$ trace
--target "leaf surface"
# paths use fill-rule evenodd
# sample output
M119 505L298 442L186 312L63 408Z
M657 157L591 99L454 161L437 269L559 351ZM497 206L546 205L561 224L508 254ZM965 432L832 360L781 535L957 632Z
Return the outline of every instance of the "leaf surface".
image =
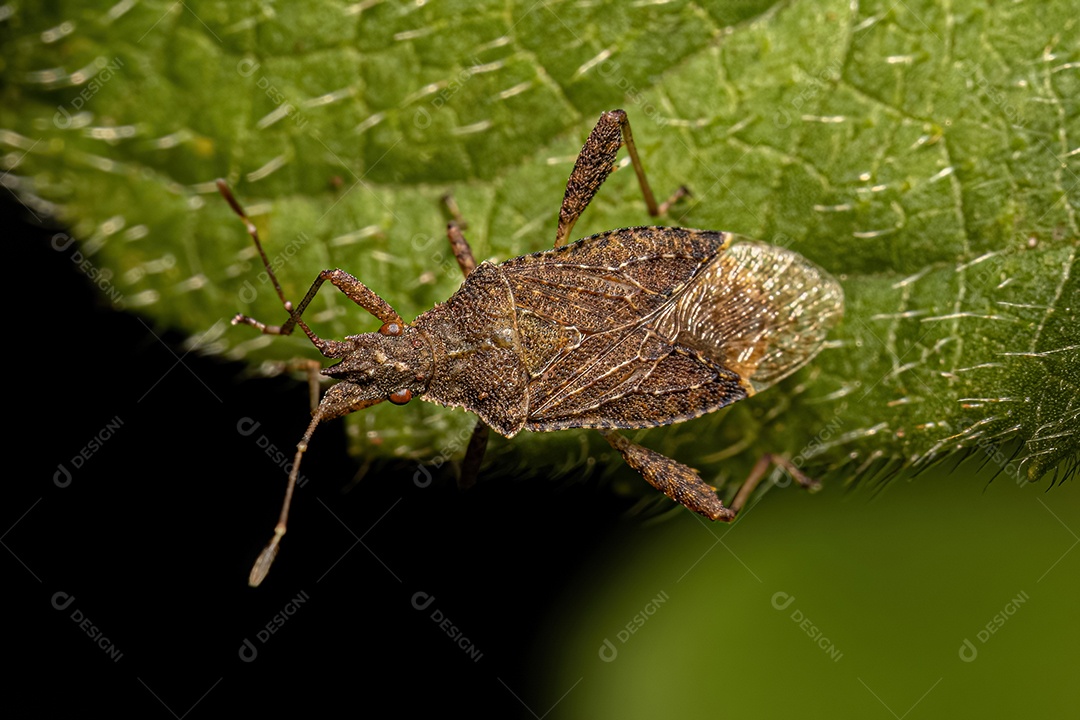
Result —
M845 475L939 458L959 448L983 452L1019 481L1077 460L1080 404L1080 279L1077 272L1080 110L1080 32L1072 3L908 2L577 2L138 3L126 0L105 8L70 2L4 6L0 130L6 185L40 218L55 214L70 224L105 299L191 334L191 347L257 362L316 355L304 338L260 337L226 323L237 310L276 323L284 315L242 228L213 190L214 177L226 177L255 220L290 298L299 298L320 269L339 266L359 277L409 319L448 297L461 281L446 244L440 196L453 190L477 258L499 260L551 247L565 180L581 143L602 110L625 107L653 186L661 196L685 182L694 196L673 209L671 224L736 232L791 247L839 277L847 297L845 320L817 361L778 387L715 415L641 435L641 441L698 468L712 481L742 474L761 452L786 452L811 473L844 466ZM389 453L428 461L457 456L466 442L473 418L460 412L414 402L405 408L382 406L353 417L350 429L361 454ZM606 447L592 433L568 432L495 443L500 465L549 472L577 467ZM612 175L575 230L575 236L650 222L630 170ZM373 330L377 322L325 289L312 307L311 322L327 338Z

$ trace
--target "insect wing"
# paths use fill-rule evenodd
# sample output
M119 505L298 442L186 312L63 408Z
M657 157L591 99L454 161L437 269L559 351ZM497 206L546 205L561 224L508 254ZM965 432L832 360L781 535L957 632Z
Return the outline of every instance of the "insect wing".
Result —
M822 269L791 250L758 242L740 241L731 245L699 275L658 327L661 333L672 334L680 344L698 351L746 380L754 392L761 391L799 369L819 352L828 333L842 317L844 298L840 284Z
M645 427L687 419L746 396L738 377L693 351L671 345L671 338L657 332L653 324L714 260L731 236L725 233L674 228L641 227L618 230L586 238L566 248L511 260L501 266L512 289L529 375L529 428L543 430L573 427Z
M671 228L629 228L586 238L563 250L519 258L502 266L513 291L529 374L529 428L542 431L570 427L649 427L692 418L739 400L795 371L814 356L842 310L842 291L833 278L794 252L760 243L742 242L729 247L729 234Z
M512 259L500 265L510 285L516 307L564 328L572 329L583 335L634 327L645 317L667 303L710 263L731 236L727 233L679 228L634 227L597 234L558 249Z

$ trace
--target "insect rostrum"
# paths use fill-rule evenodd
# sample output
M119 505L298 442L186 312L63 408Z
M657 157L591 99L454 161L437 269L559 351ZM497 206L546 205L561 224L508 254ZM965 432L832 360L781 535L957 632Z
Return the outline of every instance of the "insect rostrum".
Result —
M811 361L843 310L843 293L837 281L793 251L739 238L731 233L671 227L633 227L604 232L566 245L572 227L612 169L618 149L625 143L651 215L658 215L687 191L681 188L667 203L657 205L635 148L624 111L604 112L582 149L569 180L560 213L554 249L495 263L476 264L459 224L451 221L447 236L467 280L452 297L406 324L390 305L353 276L340 269L322 271L298 307L286 300L254 229L222 180L218 188L245 222L289 317L282 326L270 326L240 314L232 320L271 334L289 334L298 325L324 356L340 361L321 372L340 381L324 393L298 446L276 532L252 570L250 584L262 582L285 531L288 511L303 452L318 423L388 400L401 405L413 397L470 411L480 417L463 464L464 477L478 469L490 428L509 438L522 430L547 431L578 427L597 428L626 461L666 495L710 519L731 521L772 460L782 465L805 486L814 484L785 459L764 456L728 508L693 469L625 439L617 430L665 425L698 417L762 390ZM300 317L325 280L383 322L379 331L333 340L319 338Z

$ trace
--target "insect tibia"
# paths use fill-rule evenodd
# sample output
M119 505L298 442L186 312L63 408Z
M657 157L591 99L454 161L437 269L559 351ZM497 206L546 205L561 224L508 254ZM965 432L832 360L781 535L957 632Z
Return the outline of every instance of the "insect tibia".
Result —
M249 586L254 587L259 586L269 572L270 567L277 555L280 541L287 529L282 525L279 525L275 530L274 536L260 554L255 562L249 575Z
M714 521L730 522L735 518L738 508L728 508L724 506L713 488L703 481L693 469L656 452L628 440L617 432L603 429L602 434L612 447L620 452L627 464L640 473L646 481L675 501L696 512Z

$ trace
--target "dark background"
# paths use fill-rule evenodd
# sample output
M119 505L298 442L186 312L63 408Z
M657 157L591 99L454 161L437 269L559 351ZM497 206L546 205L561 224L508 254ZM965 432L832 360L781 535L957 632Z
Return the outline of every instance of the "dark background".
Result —
M635 499L618 497L596 471L562 479L517 477L489 465L476 488L461 494L447 474L419 488L412 462L371 467L358 484L341 421L321 426L303 463L304 476L281 554L261 589L245 586L250 564L272 532L287 475L256 441L263 436L289 456L308 422L307 385L291 378L254 378L246 367L184 351L184 337L112 307L52 239L58 229L26 222L28 212L4 198L3 225L14 260L8 267L12 388L11 453L1 523L8 670L3 674L7 714L51 716L94 708L152 718L216 716L239 708L256 715L393 712L396 716L456 712L499 717L694 717L741 716L856 717L1059 716L1077 704L1075 599L1080 588L1080 508L1075 480L1017 485L983 457L955 458L922 475L848 487L842 472L823 478L823 492L773 491L732 526L711 525L677 508L661 521L626 514ZM78 469L72 461L109 423L120 425ZM649 490L621 465L614 477ZM66 488L54 482L61 463L72 472ZM251 436L237 431L244 417L260 424ZM604 661L605 641L618 653L617 663ZM452 637L432 617L449 619ZM965 660L965 641L979 654Z
M286 475L255 441L263 435L290 456L308 421L306 385L290 378L253 378L242 365L184 352L182 336L129 313L116 312L70 260L73 247L56 252L49 240L63 228L39 227L27 211L4 197L3 224L13 260L8 264L12 390L10 458L2 521L8 633L7 705L50 716L96 706L144 717L204 716L238 708L277 716L290 708L313 712L388 703L396 712L437 711L460 707L507 716L542 714L556 701L531 680L527 659L545 611L587 565L597 543L614 529L627 505L586 482L516 481L490 469L477 487L461 494L445 474L425 489L413 483L415 464L374 467L346 493L359 466L347 453L342 422L327 423L317 433L302 468L310 483L299 491L282 552L261 589L245 585L250 563L273 531ZM116 417L123 424L76 470L71 460ZM115 662L71 617L88 619L121 655ZM437 610L459 630L452 639L430 616ZM253 435L243 437L236 428L241 417L261 423ZM60 462L73 472L67 488L53 482ZM264 627L285 610L294 611L272 635ZM411 604L418 591L435 598L423 612ZM258 653L249 663L239 657L246 639ZM475 648L471 657L454 642L460 634Z

